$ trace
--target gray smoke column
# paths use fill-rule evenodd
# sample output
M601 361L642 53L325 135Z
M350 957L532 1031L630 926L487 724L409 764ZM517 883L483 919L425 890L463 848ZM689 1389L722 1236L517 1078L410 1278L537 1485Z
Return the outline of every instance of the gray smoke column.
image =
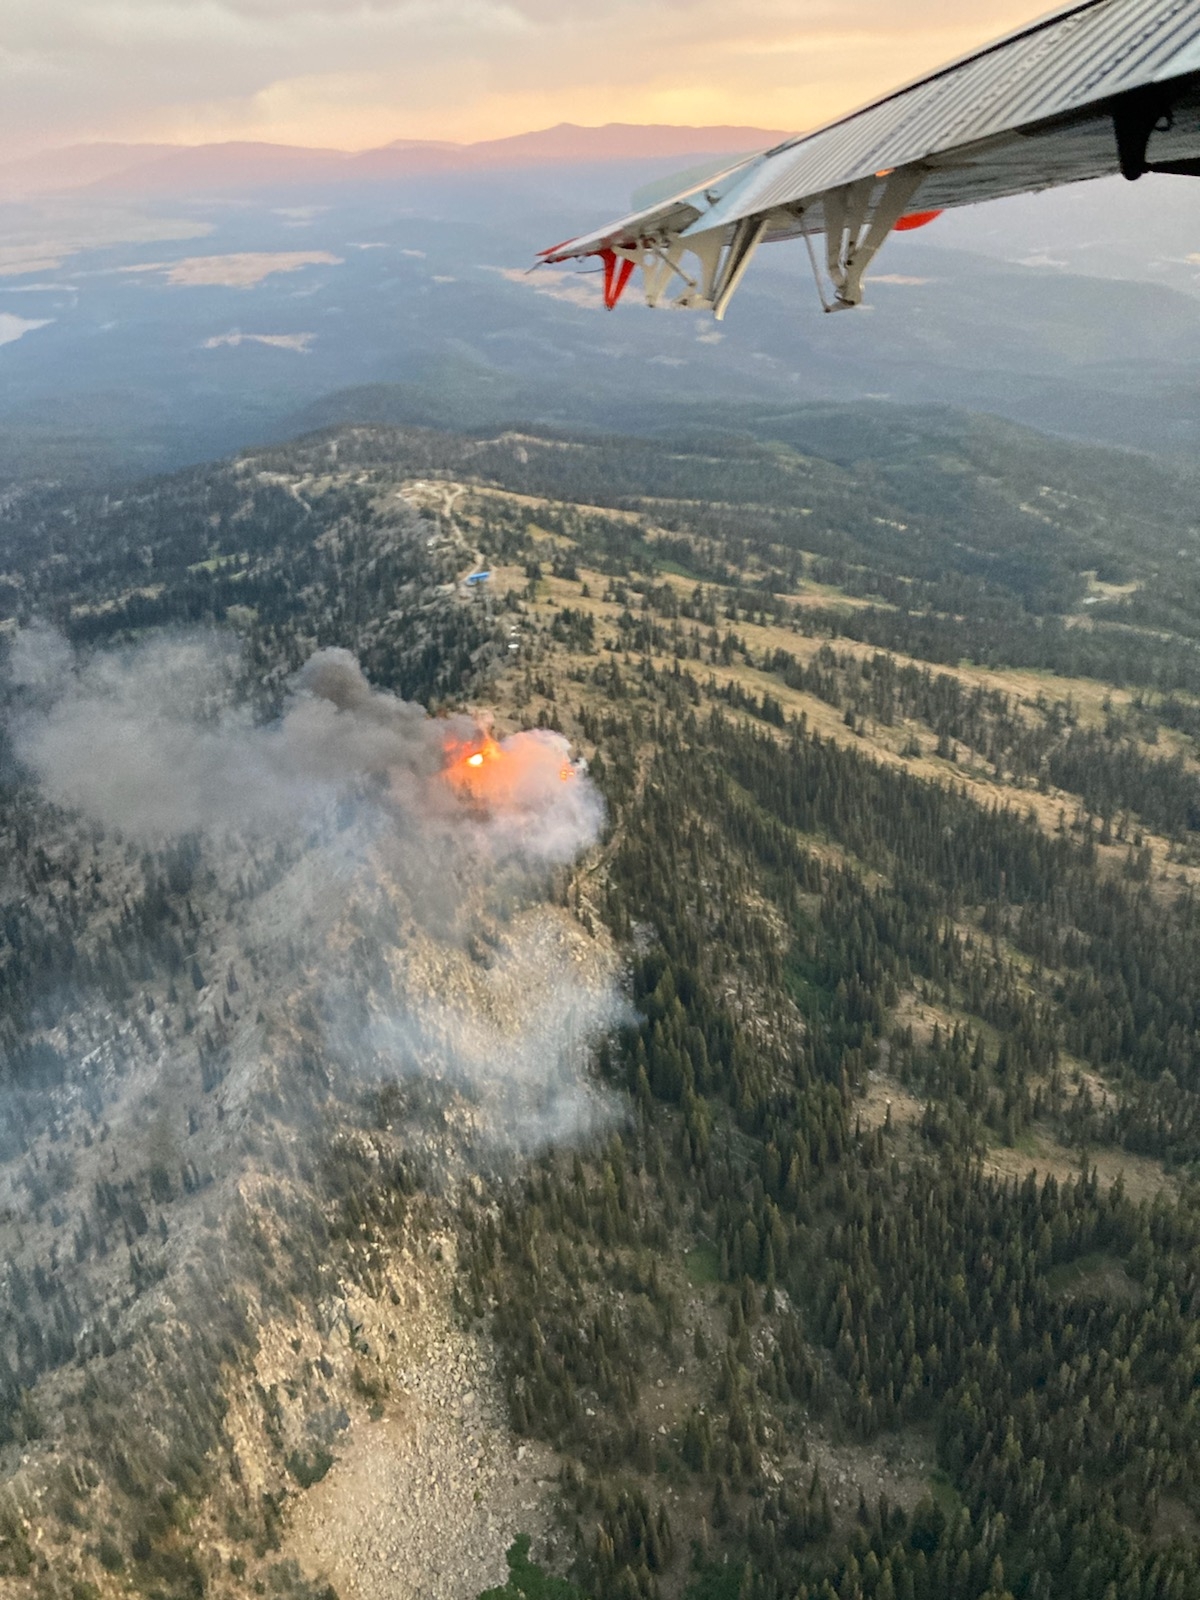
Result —
M566 740L545 730L514 734L493 746L503 759L489 762L486 787L467 768L463 784L445 781L448 751L469 751L486 737L469 718L434 719L422 707L370 686L350 651L319 650L293 678L281 719L263 727L231 700L238 659L227 642L212 634L154 640L128 651L99 653L73 669L65 641L48 629L20 633L12 653L11 676L30 691L34 704L14 725L16 753L37 774L46 797L130 837L153 842L191 831L272 833L318 818L334 801L351 794L392 813L395 823L534 863L566 863L597 838L604 812L596 789L570 763Z
M435 1080L450 1089L462 1089L470 1102L473 1133L486 1144L499 1142L528 1152L611 1123L614 1106L589 1078L586 1066L595 1040L634 1019L619 991L615 951L594 946L564 912L542 907L526 910L508 926L488 966L480 967L461 952L441 951L436 975L409 970L405 1005L375 1010L355 1023L345 1019L331 1032L331 1042L341 1055L369 1064L372 1075L383 1078Z
M319 650L289 682L279 718L262 725L237 700L242 665L234 642L212 633L169 637L77 659L59 634L36 627L19 634L9 655L14 747L50 801L149 846L198 832L217 882L233 883L256 841L281 842L287 869L261 905L242 905L232 926L221 903L201 907L203 914L250 937L270 975L270 993L316 1000L329 1059L372 1080L421 1077L461 1096L475 1136L525 1149L597 1127L613 1110L589 1081L587 1061L594 1040L626 1019L615 952L536 892L548 868L569 863L599 838L604 818L602 799L560 734L537 729L496 739L469 717L439 718L368 683L355 657L343 649ZM247 1050L244 1077L230 1076L250 1092L259 1056ZM389 930L355 954L355 940L364 926Z

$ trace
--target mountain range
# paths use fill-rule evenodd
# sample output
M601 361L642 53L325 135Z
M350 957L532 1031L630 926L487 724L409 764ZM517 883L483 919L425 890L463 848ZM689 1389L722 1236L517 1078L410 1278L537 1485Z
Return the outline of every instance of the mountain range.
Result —
M14 200L64 192L127 196L239 190L284 185L369 183L416 175L512 169L582 163L675 158L713 152L741 153L767 147L786 135L777 130L740 126L702 127L613 123L595 128L563 123L551 128L473 143L399 139L380 147L359 151L238 141L194 145L101 143L70 146L0 165L0 199Z
M940 402L1126 448L1192 456L1200 440L1200 185L1176 178L1114 179L947 213L933 227L889 241L869 282L867 306L850 319L823 317L803 248L781 244L761 252L723 325L699 314L649 313L632 293L610 318L594 272L530 271L539 249L628 210L632 191L773 143L776 129L615 125L595 129L569 125L471 145L404 141L361 153L264 145L80 146L0 168L0 483L30 477L96 481L173 468L333 422L375 422L464 427L535 424L645 430L700 425L776 438L781 418L812 402Z

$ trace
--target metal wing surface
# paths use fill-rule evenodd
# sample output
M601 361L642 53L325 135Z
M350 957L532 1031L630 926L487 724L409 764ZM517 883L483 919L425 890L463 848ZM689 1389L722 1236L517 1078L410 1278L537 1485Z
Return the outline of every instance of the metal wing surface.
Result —
M786 141L670 199L542 253L546 263L599 255L605 266L605 303L614 307L636 267L642 269L647 303L708 308L720 319L759 244L769 240L824 235L825 309L845 309L861 303L864 271L892 230L919 226L944 209L1119 173L1132 180L1152 171L1200 177L1200 0L1085 0L1058 11L812 133Z

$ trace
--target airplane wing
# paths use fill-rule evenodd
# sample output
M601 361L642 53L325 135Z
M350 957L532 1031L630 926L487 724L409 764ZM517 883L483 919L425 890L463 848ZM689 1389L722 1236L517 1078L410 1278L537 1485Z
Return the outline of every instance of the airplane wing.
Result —
M891 232L922 225L945 209L1118 173L1133 181L1148 171L1200 177L1200 2L1193 0L1079 0L811 134L798 136L736 165L677 196L540 253L545 264L598 256L604 265L606 306L615 307L636 268L642 271L647 304L710 309L720 320L761 242L804 236L825 310L850 309L862 301L864 271ZM822 236L826 290L812 240Z

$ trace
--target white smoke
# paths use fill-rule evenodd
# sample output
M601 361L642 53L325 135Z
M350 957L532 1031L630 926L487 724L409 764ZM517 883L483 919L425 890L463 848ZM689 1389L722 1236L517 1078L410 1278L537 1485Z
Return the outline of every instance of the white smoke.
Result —
M43 623L36 622L16 634L10 651L8 669L10 681L40 699L62 692L69 678L74 662L70 645L57 630Z
M610 1123L613 1106L589 1081L587 1066L594 1041L633 1019L631 1010L619 994L612 960L582 960L584 941L566 927L566 919L544 909L526 914L505 938L490 967L462 965L450 975L443 970L437 992L411 990L404 1007L377 1014L346 1036L350 1049L369 1060L379 1077L435 1079L447 1087L464 1089L475 1108L471 1122L485 1141L500 1137L528 1152Z
M22 691L13 723L14 747L48 799L128 838L152 844L199 832L212 858L238 851L237 836L289 842L291 890L273 895L274 943L304 949L321 975L324 1008L338 1014L337 989L354 975L338 972L339 923L353 895L401 904L417 935L414 948L441 952L434 979L404 970L370 1009L369 1025L332 1028L336 1053L383 1078L420 1073L490 1099L489 1126L508 1124L521 1148L594 1126L601 1111L585 1070L590 1045L624 1018L614 970L594 953L590 977L580 959L582 933L565 936L562 914L517 915L489 969L464 953L472 926L517 895L527 903L548 869L568 864L598 840L605 819L601 798L560 735L541 729L494 741L484 783L453 781L446 766L488 737L469 717L440 718L371 685L348 650L318 650L290 682L280 717L262 725L236 699L239 657L229 641L213 634L178 635L76 659L61 635L40 627L19 633L9 657L9 677Z
M157 639L125 651L97 653L72 670L69 646L50 629L18 633L9 672L16 682L36 691L36 708L15 722L15 748L50 800L130 837L154 842L189 832L290 832L344 796L369 797L392 812L398 824L487 847L494 855L550 865L567 863L597 839L604 818L600 797L586 780L562 782L570 750L561 735L541 730L517 733L499 742L506 759L485 806L472 806L443 779L448 741L465 745L481 736L470 718L434 719L422 707L370 686L353 654L343 649L318 650L293 678L281 718L264 726L230 699L238 660L226 641L212 634Z

